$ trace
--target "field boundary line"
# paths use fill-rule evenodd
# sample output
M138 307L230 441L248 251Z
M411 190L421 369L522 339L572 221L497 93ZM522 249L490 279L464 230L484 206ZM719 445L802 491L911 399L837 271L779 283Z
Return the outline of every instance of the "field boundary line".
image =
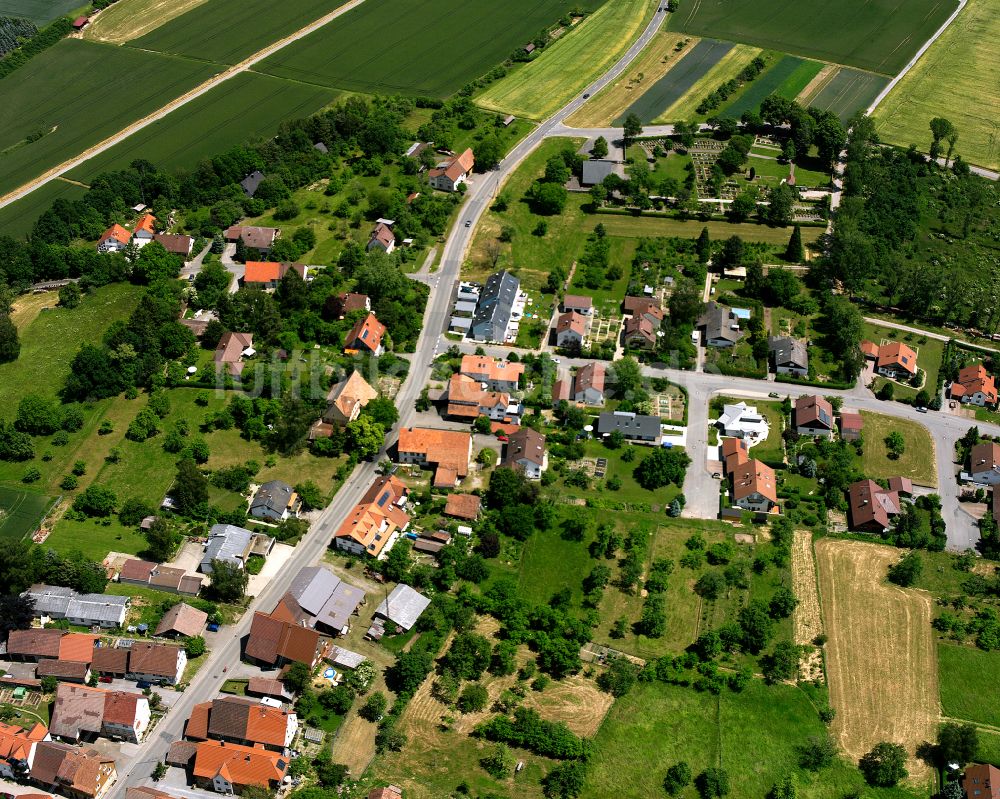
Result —
M365 0L349 0L336 9L283 38L268 45L235 65L231 66L166 104L156 111L132 123L118 132L89 148L82 153L51 168L34 179L0 197L0 208L25 197L35 190L57 178L126 139L134 133L162 119L174 111L215 88L236 75L249 70L253 66L293 43L318 30L337 18L361 5Z
M923 44L917 52L904 67L883 89L865 111L866 116L870 116L875 109L916 64L919 60L965 8L969 0L959 0L959 5L932 36Z

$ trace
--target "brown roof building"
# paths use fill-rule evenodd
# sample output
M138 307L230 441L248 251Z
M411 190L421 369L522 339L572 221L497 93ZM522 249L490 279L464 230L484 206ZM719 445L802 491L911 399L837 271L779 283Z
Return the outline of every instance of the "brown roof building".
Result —
M644 318L652 324L654 328L659 328L664 317L664 313L658 302L652 299L644 297L626 296L623 302L623 309L625 313L638 318Z
M367 316L357 322L345 338L345 351L349 352L356 351L365 351L377 357L383 353L384 349L382 341L387 329L377 319L374 313L369 312Z
M371 303L370 299L367 295L350 292L337 295L333 295L326 301L325 310L329 315L342 320L347 314L358 311L370 312L371 308Z
M890 528L890 517L897 515L900 511L899 495L895 492L884 489L872 480L861 480L850 485L848 490L850 526L852 530L881 534Z
M258 611L254 614L245 652L247 657L268 665L280 665L293 662L300 662L312 667L324 657L330 646L330 640L313 629L295 624Z
M32 628L25 630L14 630L9 633L7 647L7 654L13 660L37 660L44 657L58 659L60 651L60 642L66 631L51 628L47 629Z
M282 682L277 679L254 676L249 678L246 689L246 693L252 696L273 698L278 700L287 702L293 698Z
M623 328L623 341L625 346L635 349L654 349L656 345L656 329L653 323L644 316L637 315L626 319Z
M481 506L481 498L473 494L457 494L453 493L448 495L444 512L445 515L466 520L474 520L478 517Z
M324 422L345 424L356 419L365 405L372 400L378 397L378 392L356 371L352 371L351 375L334 385L330 390L327 396L327 410L322 417Z
M545 447L545 436L531 428L524 427L509 436L504 455L502 465L522 472L531 479L538 479L547 466L547 453Z
M861 436L863 428L863 419L859 412L842 411L839 418L840 424L840 430L841 438L848 441L853 441L858 440Z
M395 236L390 226L382 222L378 222L375 226L370 235L366 248L368 252L379 249L387 253L391 253L395 247Z
M353 508L334 535L334 543L337 548L378 558L389 551L397 538L409 526L410 516L403 510L408 493L406 485L393 476L384 476L376 479L357 505Z
M425 428L405 428L400 431L398 445L398 459L400 463L417 464L436 468L432 484L436 487L454 487L458 481L467 475L472 452L472 435L466 432Z
M834 413L831 404L825 399L818 395L801 396L796 400L794 408L794 422L796 430L800 435L823 436L828 437L832 435L835 425Z
M177 684L181 681L188 658L183 647L137 641L129 649L128 675L133 679L157 683Z
M163 616L155 629L154 634L158 636L180 636L191 637L199 635L203 632L208 620L208 614L183 602L179 602L168 610Z
M974 481L994 485L1000 484L1000 444L990 441L985 441L973 446L970 452L969 465L969 471Z
M771 513L777 506L776 478L774 470L762 462L755 459L751 459L734 467L732 473L732 497L734 505L747 510Z
M95 799L103 795L116 777L115 761L92 748L81 748L51 741L43 741L38 743L30 772L31 779L35 784L55 790L71 799Z
M241 239L246 247L259 250L263 253L269 252L275 240L280 233L279 229L267 227L241 226L233 225L224 232L225 240L231 243Z
M153 240L161 244L169 253L181 256L186 259L190 255L193 248L194 240L192 237L179 234L172 234L154 233Z
M236 697L226 697L195 705L185 730L185 737L196 741L212 739L249 746L258 746L272 751L283 752L290 747L298 728L296 714L266 705L253 700Z
M230 374L237 376L242 372L243 366L242 359L245 352L252 351L253 341L253 333L226 332L220 339L214 354L214 361L217 368L226 369Z

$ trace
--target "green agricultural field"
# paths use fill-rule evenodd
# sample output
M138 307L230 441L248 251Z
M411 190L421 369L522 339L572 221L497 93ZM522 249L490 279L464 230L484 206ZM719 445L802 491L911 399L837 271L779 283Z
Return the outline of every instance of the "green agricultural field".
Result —
M9 540L19 540L37 529L51 502L50 498L42 494L16 488L0 486L0 541Z
M196 7L145 35L128 43L127 47L179 55L224 64L235 64L274 42L278 41L331 12L343 4L343 0L285 0L277 4L269 0L212 0Z
M862 411L863 425L864 450L861 460L861 469L868 477L887 477L897 475L910 478L916 484L933 487L937 487L937 477L934 445L926 428L915 422L885 415ZM899 431L905 439L905 451L898 460L891 460L888 455L885 439L892 431ZM944 457L949 457L950 453L940 453Z
M616 702L597 735L586 787L582 795L586 799L601 799L612 796L663 796L662 781L667 768L680 760L686 761L696 775L709 767L721 765L729 775L731 799L760 799L779 779L792 773L796 779L799 798L808 799L837 799L854 790L879 799L913 796L906 789L874 790L866 787L858 770L842 760L818 774L798 769L798 746L812 736L824 735L824 724L819 720L815 704L801 688L784 684L768 687L757 680L738 695L726 690L719 696L697 692L690 688L656 683L638 683L629 694ZM682 795L695 796L690 788Z
M817 92L812 94L807 104L818 109L832 111L844 122L851 118L857 111L866 109L888 82L887 78L878 74L847 68L840 68L833 73Z
M24 238L30 233L38 217L51 206L56 199L75 200L81 198L85 191L83 187L56 179L36 189L25 197L0 208L0 235L6 235L17 238Z
M446 97L488 70L573 8L592 9L600 6L600 0L587 0L583 5L562 0L514 0L502 4L456 0L431 0L423 4L400 4L385 0L366 0L362 5L257 65L255 70L276 76L352 91L389 94L398 93ZM220 37L227 33L222 27Z
M926 40L934 33L955 7L957 3L937 0L917 0L907 5L906 12L901 14L896 0L848 0L835 4L818 5L785 0L704 0L682 6L672 28L696 35L721 38L891 75L899 71Z
M86 9L88 5L77 0L0 0L0 16L8 16L28 18L40 27L63 15L79 9Z
M655 122L668 122L678 120L702 119L715 113L700 115L696 113L696 108L701 104L702 100L720 85L730 79L734 79L741 70L763 53L760 49L746 45L738 44L733 47L692 85L671 105L661 112Z
M68 176L84 182L105 171L126 167L135 158L143 158L167 170L190 168L204 158L221 153L247 140L272 137L283 120L308 116L336 99L340 93L324 87L282 80L252 72L239 74L90 160L71 172Z
M22 397L29 393L37 393L54 396L63 385L71 362L81 344L100 341L105 331L113 322L127 318L137 304L141 289L128 284L117 284L97 289L85 295L79 307L74 309L52 308L43 311L20 332L21 352L18 361L0 365L0 407L4 416L12 415Z
M566 33L557 41L545 49L537 59L490 87L477 98L477 103L488 108L534 119L545 118L568 102L579 92L617 61L641 31L653 8L646 0L610 0L602 8Z
M32 59L8 78L0 80L0 106L5 110L5 123L0 131L0 194L16 188L161 107L218 71L218 67L204 62L170 57L74 39L66 39ZM40 131L45 134L36 141L27 144L26 137ZM156 75L156 80L139 79L143 75ZM71 85L67 84L67 75L74 76Z
M879 134L884 140L903 146L916 143L921 150L926 150L930 144L929 119L940 116L948 118L959 132L957 150L965 160L994 170L1000 168L1000 142L997 135L997 116L996 109L1000 108L1000 85L994 80L983 80L979 65L1000 64L1000 0L971 0L963 11L913 68L893 89L875 112Z
M1000 734L979 730L978 735L979 746L977 759L979 762L991 764L1000 767Z
M791 56L785 56L780 58L765 72L748 85L747 89L722 110L721 114L738 120L744 111L757 111L762 101L771 94L777 94L788 99L794 99L819 72L823 65L819 62Z
M938 658L942 714L947 717L969 721L994 727L1000 727L1000 709L996 702L984 701L986 697L994 696L1000 675L1000 652L987 652L971 647L939 643Z

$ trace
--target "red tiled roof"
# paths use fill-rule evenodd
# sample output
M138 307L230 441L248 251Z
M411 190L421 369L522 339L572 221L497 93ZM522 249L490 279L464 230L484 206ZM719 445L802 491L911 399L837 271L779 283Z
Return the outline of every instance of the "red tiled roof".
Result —
M198 744L194 760L193 773L196 778L213 779L220 776L235 786L245 786L254 785L266 788L281 782L287 770L287 762L280 753L272 752L259 748L242 746L223 742L205 741Z
M61 638L67 633L61 630L51 628L47 629L32 628L25 630L14 630L9 633L7 649L9 654L30 657L42 657L59 658Z
M373 353L377 351L381 345L383 336L386 332L386 327L378 321L374 313L369 312L365 318L358 321L347 335L345 343L345 349L355 349L364 348Z
M834 423L834 417L832 405L825 399L817 394L807 396L800 396L796 401L794 408L795 426L802 426L813 427L822 426L832 430Z
M401 455L405 453L418 454L424 457L428 463L449 469L458 477L467 476L471 449L471 436L468 432L425 428L404 428L399 432L398 450Z
M369 555L377 557L396 529L403 529L409 524L410 518L397 502L408 493L406 486L394 476L377 478L358 504L353 508L335 534L334 538L349 538L364 548Z
M732 473L733 479L733 500L739 500L756 493L775 503L777 502L776 483L774 469L755 459L751 459L736 467Z
M154 562L136 559L130 559L123 562L119 575L119 579L144 583L148 582L150 574L157 564Z
M128 244L131 238L131 233L121 225L115 223L103 233L99 240L99 244L111 239L113 239L124 245Z
M570 311L563 314L558 317L556 327L557 335L569 331L575 332L581 336L585 334L586 326L586 321L584 316L573 311Z
M998 396L994 378L991 374L987 372L982 363L968 366L960 370L956 379L951 385L951 396L957 398L982 392L988 404L997 404Z
M245 653L250 657L274 665L279 658L302 663L311 666L317 658L317 652L323 648L320 634L315 631L258 611L254 615Z
M244 281L246 283L267 283L279 280L281 278L282 266L280 262L261 262L247 261Z
M891 342L878 348L877 368L892 367L900 367L912 375L917 373L917 357L915 352L907 345L901 342Z
M465 519L476 519L479 513L481 505L481 500L479 496L471 494L450 494L447 499L444 514L450 516Z

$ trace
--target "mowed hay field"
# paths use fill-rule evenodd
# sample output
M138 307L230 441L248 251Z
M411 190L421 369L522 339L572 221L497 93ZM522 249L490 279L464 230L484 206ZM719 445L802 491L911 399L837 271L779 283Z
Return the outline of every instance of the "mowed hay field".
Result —
M934 737L939 715L937 656L932 628L933 600L929 594L911 589L902 589L886 583L886 571L904 552L893 547L854 541L822 539L815 545L823 612L829 639L825 652L831 704L837 712L831 729L841 749L855 761L882 740L903 744L910 754L909 771L917 781L929 776L928 767L913 756L917 745Z
M476 102L483 107L534 119L542 119L564 105L616 62L640 33L653 8L647 0L609 0L602 8L576 25L547 47L539 57L490 87L477 98Z
M894 88L874 113L878 131L884 140L903 146L916 143L921 150L927 150L930 141L929 120L940 115L952 121L959 133L956 150L966 161L993 169L1000 169L1000 82L996 78L1000 55L1000 0L970 0L963 11L913 68Z
M802 3L795 0L696 0L681 6L674 29L698 35L722 38L891 75L897 73L958 5L954 0L911 0L905 4L897 0L844 0L838 3Z
M82 33L82 38L97 41L103 41L115 44L121 44L150 32L174 18L183 14L208 0L119 0L93 17Z
M617 80L597 94L567 119L567 125L575 127L599 127L609 125L679 63L698 43L698 39L670 32L662 31L656 34L646 48ZM676 48L686 42L680 50Z
M864 450L861 460L862 470L868 475L897 475L910 478L913 482L924 486L937 487L937 476L935 447L927 428L916 422L870 412L863 411L864 429ZM892 431L899 431L903 436L906 445L903 455L894 460L889 458L885 439Z
M78 154L184 93L220 70L217 66L199 61L176 58L76 39L66 39L32 59L10 76L0 81L0 108L4 108L4 124L0 129L0 195L25 183L52 167ZM46 135L29 144L25 138L39 130Z
M942 714L947 717L964 720L1000 729L1000 703L983 701L984 697L995 695L1000 677L1000 652L987 652L973 647L939 643L938 650L940 687Z
M446 97L493 67L514 50L578 5L564 0L511 0L503 4L479 0L429 0L424 3L399 3L392 0L368 0L339 19L266 59L256 69L271 75L360 92L393 93ZM587 0L582 8L596 9L602 0Z
M739 44L734 46L681 95L673 104L663 110L654 121L667 123L678 120L687 120L696 116L696 109L704 98L721 84L734 77L756 57L761 54L761 49Z
M276 132L282 120L308 116L335 100L341 93L325 87L287 81L248 71L239 74L91 159L69 173L68 177L84 182L105 171L123 168L136 158L143 158L165 169L191 168L203 158L219 154L247 140L270 137Z

